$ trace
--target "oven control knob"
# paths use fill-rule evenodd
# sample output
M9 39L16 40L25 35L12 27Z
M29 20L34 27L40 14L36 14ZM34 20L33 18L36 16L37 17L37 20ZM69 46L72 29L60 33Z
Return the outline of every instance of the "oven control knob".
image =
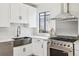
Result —
M66 44L63 45L66 46Z
M70 45L67 46L70 47Z
M56 44L55 42L54 45Z
M62 44L59 45L62 46Z

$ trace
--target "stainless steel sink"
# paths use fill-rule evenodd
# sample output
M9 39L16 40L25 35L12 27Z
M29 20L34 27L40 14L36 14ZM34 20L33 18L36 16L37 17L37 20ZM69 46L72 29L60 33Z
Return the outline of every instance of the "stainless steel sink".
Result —
M22 37L20 38L13 38L14 40L14 47L15 47L28 44L32 43L32 38L28 37Z

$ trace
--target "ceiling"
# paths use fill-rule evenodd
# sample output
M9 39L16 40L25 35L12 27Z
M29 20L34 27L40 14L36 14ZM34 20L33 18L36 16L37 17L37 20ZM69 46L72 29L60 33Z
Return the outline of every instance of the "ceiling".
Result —
M50 5L54 3L25 3L23 4L27 4L34 7L37 7L45 5Z
M36 8L38 7L38 4L36 3L37 4L33 3L23 3L29 5Z

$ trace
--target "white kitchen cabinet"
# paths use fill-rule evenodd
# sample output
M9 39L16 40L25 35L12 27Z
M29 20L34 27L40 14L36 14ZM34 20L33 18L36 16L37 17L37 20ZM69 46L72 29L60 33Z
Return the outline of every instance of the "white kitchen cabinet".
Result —
M43 40L37 38L33 38L32 41L32 43L33 47L32 45L33 50L33 54L39 56L43 56L44 52L43 54Z
M15 4L11 4L11 23L22 23L27 24L28 22L28 6L27 5L18 3L13 3Z
M44 40L43 45L44 49L43 47L44 56L48 56L48 40Z
M32 54L32 52L31 48L32 50L31 46L32 48L31 44L28 44L24 45L16 47L13 48L13 55L16 56L28 56Z
M18 47L14 47L13 50L13 56L24 56L25 54L25 46L20 46Z
M26 49L25 54L27 56L32 55L32 44L28 44L26 45L25 46Z
M34 8L34 7L23 4L18 3L14 3L12 4L11 5L11 23L20 23L29 24L29 27L36 27L36 20L37 14L36 16L37 12L36 8Z
M20 14L20 4L18 3L14 3L12 4L11 5L11 23L20 23L19 18L21 17Z
M21 23L25 23L28 24L28 6L24 4L20 4L20 13L21 19Z
M9 27L10 25L10 5L7 3L0 3L0 27Z
M29 6L28 10L29 8L28 13L29 11L28 15L29 23L29 27L37 27L37 23L36 25L37 21L36 18L37 20L36 16L37 18L37 9L33 7Z

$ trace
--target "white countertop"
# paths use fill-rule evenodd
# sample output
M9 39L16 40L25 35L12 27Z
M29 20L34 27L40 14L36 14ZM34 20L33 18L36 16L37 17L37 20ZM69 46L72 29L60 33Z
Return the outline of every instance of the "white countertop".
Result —
M0 42L3 42L14 41L13 39L9 38L0 38Z
M49 36L41 36L37 35L33 35L31 36L27 36L25 37L37 38L48 40ZM20 37L12 37L15 38L22 38Z
M44 39L48 39L50 37L44 36L38 36L34 35L30 37L35 38L39 38Z

